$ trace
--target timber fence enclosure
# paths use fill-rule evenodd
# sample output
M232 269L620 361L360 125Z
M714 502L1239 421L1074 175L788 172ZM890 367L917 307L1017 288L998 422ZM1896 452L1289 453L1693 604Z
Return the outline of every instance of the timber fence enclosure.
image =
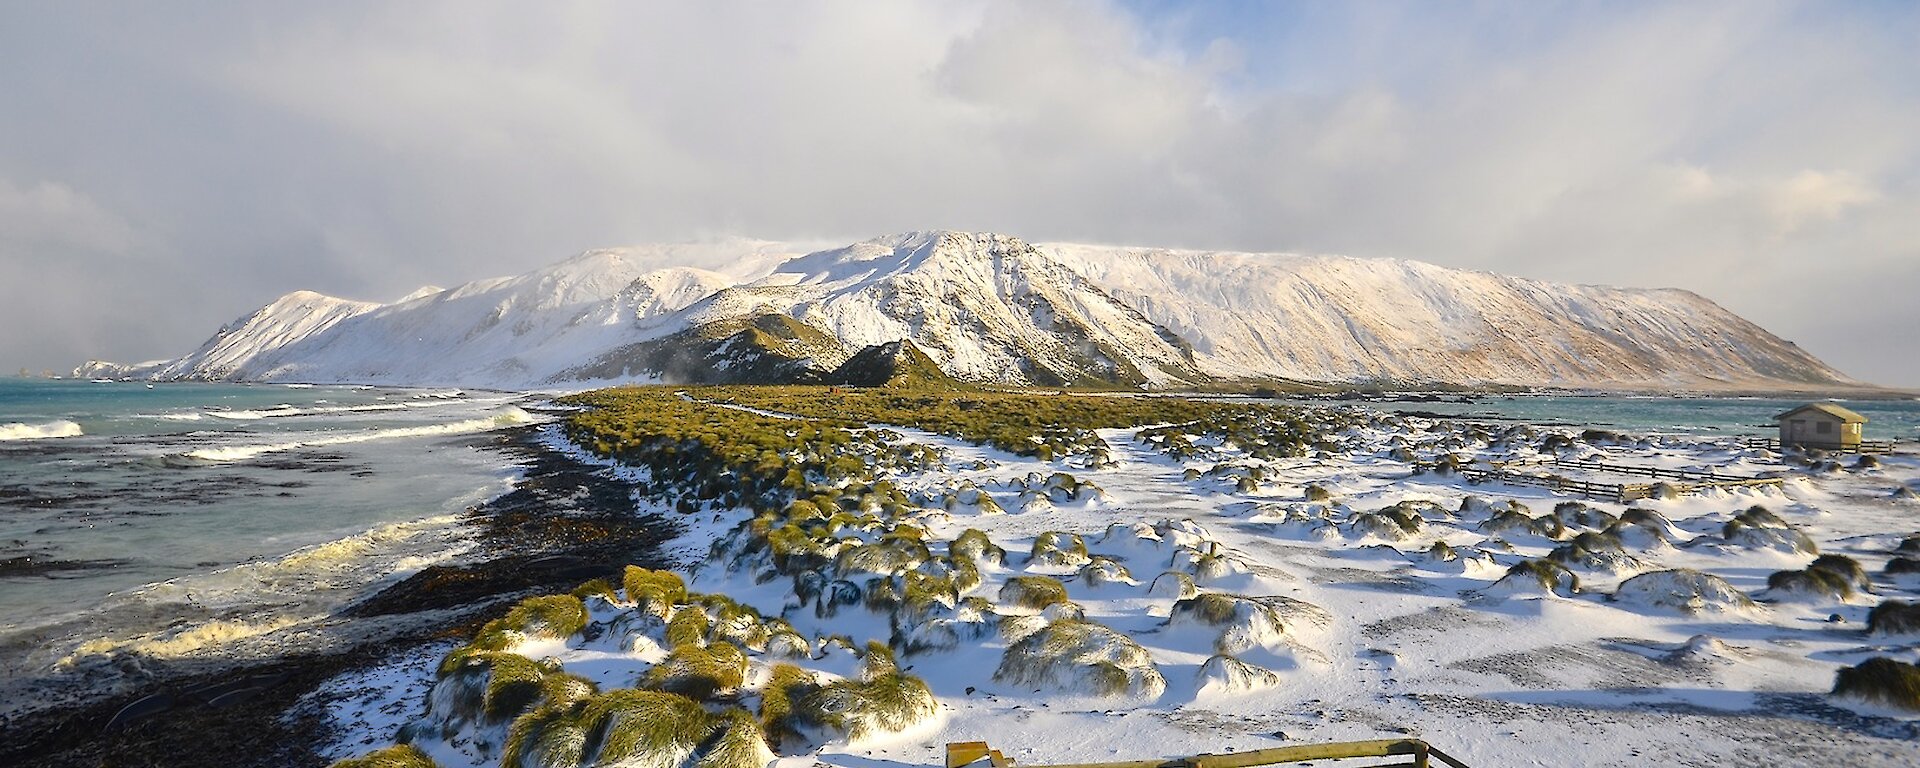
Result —
M1359 758L1404 757L1407 762L1371 763L1368 768L1429 768L1435 762L1454 768L1469 768L1465 764L1418 739L1388 739L1382 740L1298 745L1226 754L1206 754L1180 758L1067 764L1015 764L984 742L949 743L946 748L946 768L1136 768L1242 768L1317 760L1342 760Z

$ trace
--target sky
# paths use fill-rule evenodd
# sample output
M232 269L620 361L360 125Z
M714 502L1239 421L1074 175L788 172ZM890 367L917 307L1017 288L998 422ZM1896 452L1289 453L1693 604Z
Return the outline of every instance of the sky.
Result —
M526 271L593 247L725 237L842 242L923 229L992 230L1032 240L1395 257L1550 280L1693 290L1791 340L1857 379L1920 388L1920 4L1899 2L1471 3L1048 0L1044 2L718 2L0 3L0 371L66 369L90 358L126 362L184 355L224 324L296 288L387 302L418 288Z

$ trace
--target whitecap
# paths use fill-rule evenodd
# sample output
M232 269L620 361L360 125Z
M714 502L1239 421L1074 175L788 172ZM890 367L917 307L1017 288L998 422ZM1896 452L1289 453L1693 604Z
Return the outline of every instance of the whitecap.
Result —
M496 415L447 423L367 431L358 433L263 445L222 447L201 449L184 453L185 458L219 462L241 461L265 454L303 448L345 444L397 438L469 434L534 422L532 415L516 407L508 407Z
M81 436L85 434L80 425L70 420L56 420L51 422L32 424L13 422L0 425L0 441L14 441Z

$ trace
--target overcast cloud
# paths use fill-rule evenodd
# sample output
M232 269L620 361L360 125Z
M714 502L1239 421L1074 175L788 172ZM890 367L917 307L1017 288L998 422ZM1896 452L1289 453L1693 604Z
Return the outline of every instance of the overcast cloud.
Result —
M773 239L852 240L917 228L987 229L1043 240L1393 256L1548 279L1694 289L1859 377L1900 386L1920 379L1920 6L1893 3L1497 5L1106 2L494 3L7 3L0 17L0 366L65 369L89 357L128 361L184 354L225 322L296 288L388 301L419 287L524 271L590 247L736 234Z

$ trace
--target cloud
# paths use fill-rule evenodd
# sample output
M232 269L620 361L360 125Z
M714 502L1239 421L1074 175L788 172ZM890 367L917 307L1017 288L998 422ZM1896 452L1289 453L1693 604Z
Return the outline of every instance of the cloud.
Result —
M45 181L22 185L0 177L0 248L17 258L28 259L43 258L71 250L118 253L127 251L133 240L132 228L119 217L105 210L87 195L62 183Z
M1751 3L1477 8L1344 4L1117 5L1086 0L1042 4L966 0L940 3L874 2L641 4L464 2L94 10L70 4L6 10L0 38L21 65L0 72L16 120L0 121L1 208L10 278L58 254L98 276L67 286L148 318L141 333L124 332L102 312L67 339L0 339L0 360L47 367L90 356L133 358L182 353L229 318L295 287L387 299L417 287L522 271L589 247L735 233L768 238L857 238L926 227L997 229L1031 238L1391 256L1554 279L1688 288L1719 301L1864 378L1920 386L1920 341L1877 337L1873 328L1904 320L1902 303L1835 302L1795 288L1902 285L1920 258L1920 71L1905 42L1920 35L1920 10L1898 6ZM46 312L71 297L50 293L12 297ZM19 261L27 237L42 258Z

